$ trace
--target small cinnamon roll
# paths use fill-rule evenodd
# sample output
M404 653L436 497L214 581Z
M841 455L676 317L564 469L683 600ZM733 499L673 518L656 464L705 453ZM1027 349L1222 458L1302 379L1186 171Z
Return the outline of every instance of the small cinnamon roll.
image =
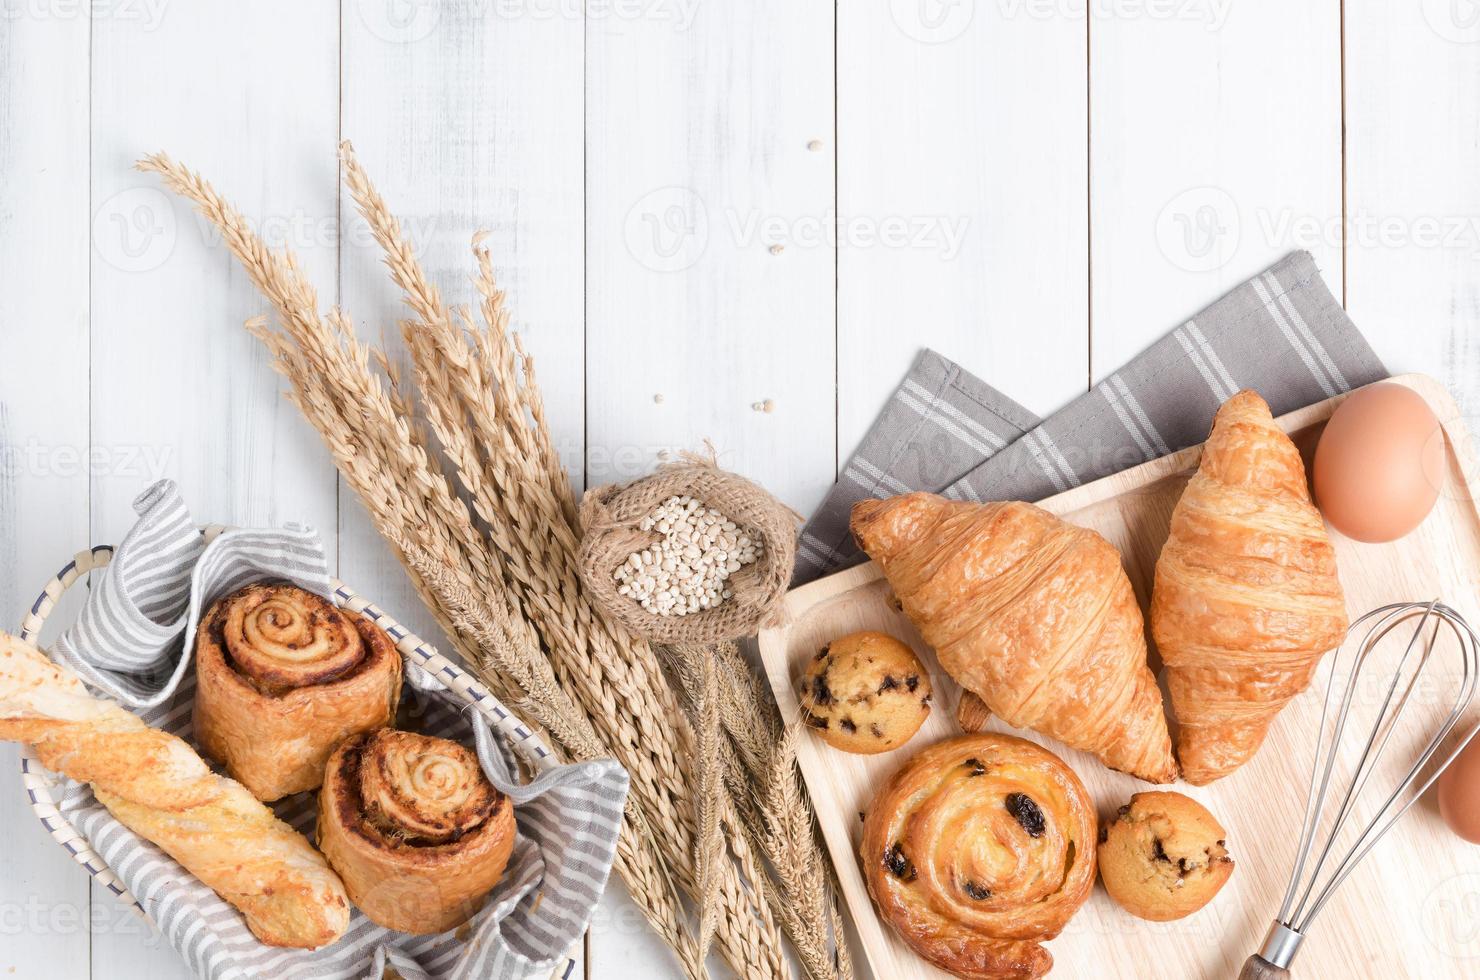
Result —
M1041 977L1051 969L1053 957L1040 943L1057 935L1090 895L1096 872L1096 816L1092 801L1077 776L1056 756L1030 741L989 732L950 739L921 751L893 776L866 811L861 852L867 886L882 915L912 949L936 967L967 980L1000 980Z
M346 740L330 758L319 799L318 842L330 865L339 873L354 904L378 925L408 933L429 934L456 928L472 916L504 874L515 841L516 827L512 803L486 779L473 752L456 742L410 732L383 729Z
M386 633L365 616L339 609L325 599L294 586L254 584L221 599L210 607L196 632L197 688L194 717L197 740L204 752L223 763L229 774L265 803L320 786L327 756L347 737L391 724L399 698L402 678L401 657Z

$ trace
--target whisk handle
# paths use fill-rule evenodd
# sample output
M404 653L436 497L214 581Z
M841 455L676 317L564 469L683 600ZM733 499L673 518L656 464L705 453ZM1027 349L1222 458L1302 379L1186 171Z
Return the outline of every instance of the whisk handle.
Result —
M1273 965L1258 954L1252 954L1245 962L1237 980L1289 980L1290 974L1287 969Z

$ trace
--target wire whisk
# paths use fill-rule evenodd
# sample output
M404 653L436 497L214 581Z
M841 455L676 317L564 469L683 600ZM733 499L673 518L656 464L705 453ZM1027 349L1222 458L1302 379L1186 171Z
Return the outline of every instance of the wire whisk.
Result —
M1341 646L1329 656L1330 672L1313 762L1302 830L1290 879L1280 911L1259 953L1248 957L1239 980L1288 977L1288 969L1314 921L1339 886L1380 839L1428 789L1475 733L1473 727L1414 791L1409 792L1464 715L1480 682L1480 640L1459 612L1438 600L1396 603L1374 609L1352 623ZM1414 761L1353 843L1343 850L1337 844L1361 794L1367 786L1437 650L1456 649L1461 668L1453 705ZM1358 762L1342 793L1336 773L1340 750L1364 672L1377 646L1395 629L1416 618L1418 622L1390 676L1381 675L1376 716L1365 736ZM1327 836L1317 851L1315 842L1334 787L1341 798ZM1351 662L1344 684L1337 682L1342 661ZM1340 705L1333 716L1333 697L1341 690ZM1452 635L1454 646L1439 640Z

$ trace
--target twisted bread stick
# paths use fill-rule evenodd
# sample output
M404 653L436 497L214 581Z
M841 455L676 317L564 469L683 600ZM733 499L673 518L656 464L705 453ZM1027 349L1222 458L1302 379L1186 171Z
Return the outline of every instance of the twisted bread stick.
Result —
M351 909L341 881L307 840L278 819L238 783L213 773L187 743L172 735L146 726L139 718L110 702L91 697L76 676L24 642L0 632L0 739L30 743L45 767L91 785L98 800L125 826L157 845L243 914L249 928L262 942L277 946L316 948L338 940L347 926Z

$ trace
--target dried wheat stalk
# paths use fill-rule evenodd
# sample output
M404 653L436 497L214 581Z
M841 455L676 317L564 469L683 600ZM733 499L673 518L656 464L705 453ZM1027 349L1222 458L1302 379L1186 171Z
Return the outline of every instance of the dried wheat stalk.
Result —
M342 150L346 185L372 229L413 316L400 324L414 371L415 394L401 385L385 353L358 341L348 317L336 308L321 316L315 294L290 253L273 253L205 180L161 154L140 161L209 218L278 314L278 329L259 319L248 324L292 386L290 396L324 438L341 472L403 563L416 589L465 659L477 666L496 692L546 730L568 758L616 757L633 781L616 867L639 904L691 977L705 976L702 951L711 927L718 951L739 975L748 977L786 977L778 917L813 976L829 958L827 933L836 918L823 875L805 882L815 893L798 895L785 876L816 864L779 858L769 847L796 845L793 823L812 824L804 799L760 787L756 798L726 773L691 771L694 759L717 755L700 741L652 648L608 624L583 596L575 566L579 535L570 484L551 441L530 360L512 335L487 250L474 240L481 326L465 311L449 309L427 281L396 221L345 143ZM794 765L747 745L745 770L754 775L770 764L793 780ZM716 829L729 848L719 860L698 844ZM680 893L701 910L700 938L695 938ZM436 443L412 420L419 409Z
M712 695L724 737L720 747L722 774L732 797L741 802L742 819L755 851L767 855L772 870L765 895L809 977L852 978L852 965L843 936L843 925L833 898L837 891L830 867L819 846L815 820L800 779L795 753L799 727L783 728L774 706L734 642L712 645L717 691ZM690 712L696 719L703 719L701 693L706 680L689 650L666 650L665 665L686 695Z
M669 833L662 838L685 852L673 860L678 879L703 907L708 901L695 861L694 804L678 760L692 758L694 736L668 686L649 682L662 674L650 647L613 631L583 597L576 568L579 536L569 518L576 511L568 480L551 443L527 359L509 339L502 293L495 288L488 251L475 244L486 342L470 346L471 320L448 309L423 275L394 218L350 152L344 155L345 182L385 253L386 264L417 318L402 323L427 417L502 559L503 582L539 629L557 677L599 717L616 723L610 733L629 744L612 748L637 781L648 780L657 805L645 816ZM748 971L785 973L768 908L752 902L749 884L760 871L744 845L734 849L737 863L717 868L717 900L725 915L717 929L724 949L727 933L755 929L728 939L733 952L762 947L776 952L773 961L747 963ZM672 728L647 734L664 719ZM522 379L516 366L516 353L525 368ZM525 422L526 413L537 421L533 428Z

